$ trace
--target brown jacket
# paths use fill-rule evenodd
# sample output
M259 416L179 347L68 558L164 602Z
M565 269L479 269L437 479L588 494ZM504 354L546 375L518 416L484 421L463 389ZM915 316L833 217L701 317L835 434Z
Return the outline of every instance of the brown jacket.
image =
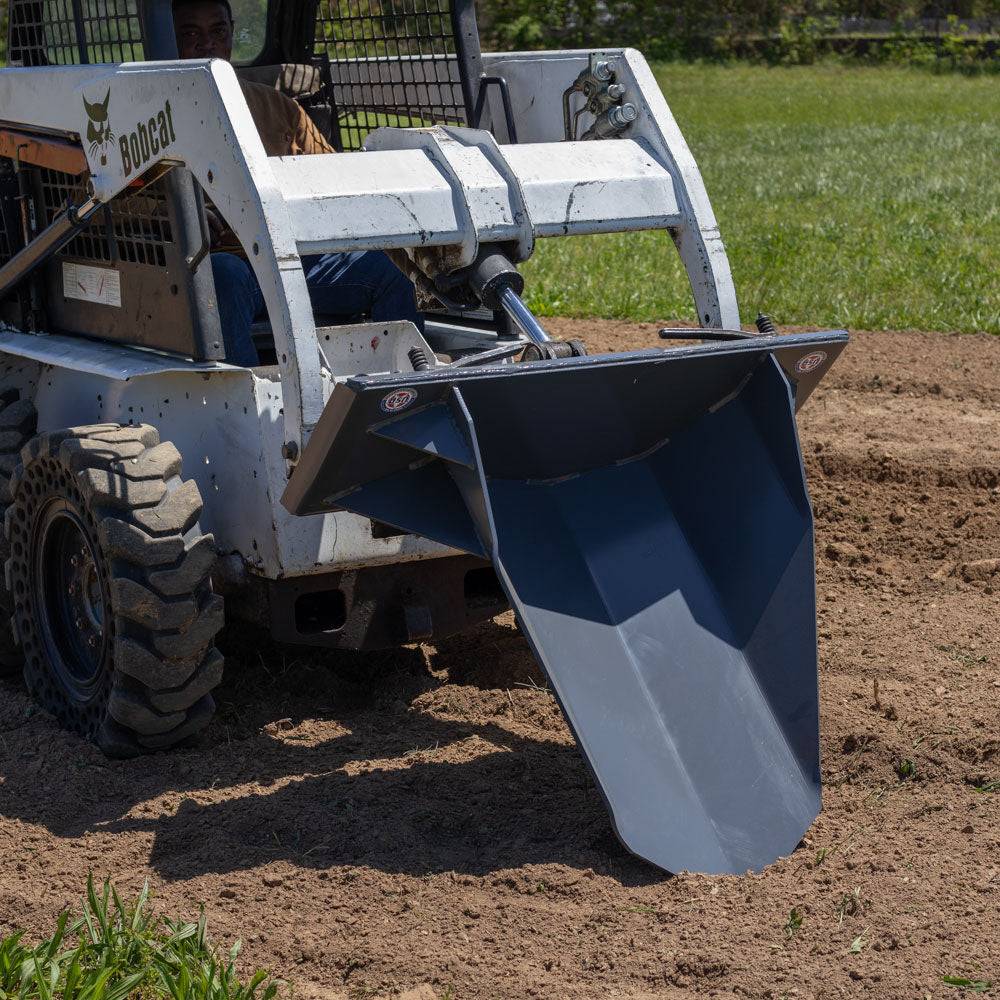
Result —
M272 87L240 79L241 87L267 156L305 155L317 153L331 153L335 151L323 137L307 114L298 103ZM227 226L223 232L215 231L211 249L244 255L243 249L234 233ZM218 219L218 210L210 209Z
M274 88L240 79L240 84L256 127L268 156L280 156L335 152L300 105Z

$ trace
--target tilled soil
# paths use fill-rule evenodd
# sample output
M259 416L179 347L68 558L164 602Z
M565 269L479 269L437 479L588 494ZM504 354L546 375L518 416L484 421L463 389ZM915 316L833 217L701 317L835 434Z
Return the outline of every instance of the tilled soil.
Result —
M798 418L815 515L824 809L796 851L759 874L736 876L667 875L632 857L618 844L581 757L510 614L445 642L363 657L283 649L240 627L223 635L227 666L216 719L198 748L134 761L111 762L35 708L17 682L0 684L0 935L22 926L34 940L52 932L59 911L77 906L88 872L134 895L148 878L159 913L194 918L204 902L211 936L225 947L242 938L241 968L263 967L292 982L299 997L599 998L698 995L721 997L956 997L966 992L943 977L1000 984L1000 671L1000 338L905 332L858 333ZM554 320L547 325L560 336L584 336L592 351L656 346L655 326Z

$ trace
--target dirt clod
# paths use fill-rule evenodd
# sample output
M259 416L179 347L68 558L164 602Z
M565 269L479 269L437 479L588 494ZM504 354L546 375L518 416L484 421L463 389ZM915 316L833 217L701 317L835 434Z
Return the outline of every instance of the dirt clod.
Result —
M861 551L857 546L845 541L835 541L829 543L826 547L826 554L831 560L850 564L858 562L861 558Z

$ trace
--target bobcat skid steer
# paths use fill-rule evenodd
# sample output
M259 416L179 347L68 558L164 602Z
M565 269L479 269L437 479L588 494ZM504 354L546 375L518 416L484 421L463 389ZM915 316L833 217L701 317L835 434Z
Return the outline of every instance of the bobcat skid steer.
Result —
M631 50L482 54L470 1L346 5L277 0L240 40L255 56L236 69L222 60L177 61L169 0L9 0L8 68L0 71L0 505L5 515L0 656L48 711L113 755L128 756L187 743L208 723L223 662L213 643L224 612L266 622L279 640L359 650L441 636L513 606L628 849L669 871L746 872L792 851L820 808L813 535L794 414L848 339L844 332L786 336L743 334L726 254L697 168L642 56ZM523 303L518 269L539 237L666 229L686 266L700 327L688 345L590 357L578 342L554 344ZM301 254L387 249L413 279L420 301L446 307L421 333L411 323L313 316ZM216 308L205 200L231 225L263 289L268 322L257 333L273 364L250 369L226 363ZM303 102L339 153L287 158L266 157L235 73L270 82Z

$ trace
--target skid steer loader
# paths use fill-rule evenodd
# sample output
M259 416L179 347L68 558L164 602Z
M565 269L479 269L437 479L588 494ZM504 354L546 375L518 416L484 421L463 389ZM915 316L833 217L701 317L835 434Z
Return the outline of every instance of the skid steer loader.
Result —
M265 621L282 641L361 650L444 635L513 606L628 849L665 869L737 872L760 868L793 849L820 808L813 537L794 414L848 339L843 331L787 336L743 333L725 251L696 165L644 60L635 50L481 53L471 0L336 5L324 0L275 0L241 39L248 65L177 60L169 0L9 0L8 67L0 72L0 503L4 516L0 662L23 670L29 690L48 711L112 755L129 756L191 742L209 721L223 662L213 643L224 613ZM554 343L523 302L518 269L539 238L651 229L670 233L690 280L699 327L682 346L589 357L578 342ZM359 249L391 250L433 312L422 335L412 323L313 316L301 255ZM230 223L263 290L268 321L257 333L269 364L243 369L223 357L204 200ZM274 83L304 102L338 154L266 157L235 73Z

